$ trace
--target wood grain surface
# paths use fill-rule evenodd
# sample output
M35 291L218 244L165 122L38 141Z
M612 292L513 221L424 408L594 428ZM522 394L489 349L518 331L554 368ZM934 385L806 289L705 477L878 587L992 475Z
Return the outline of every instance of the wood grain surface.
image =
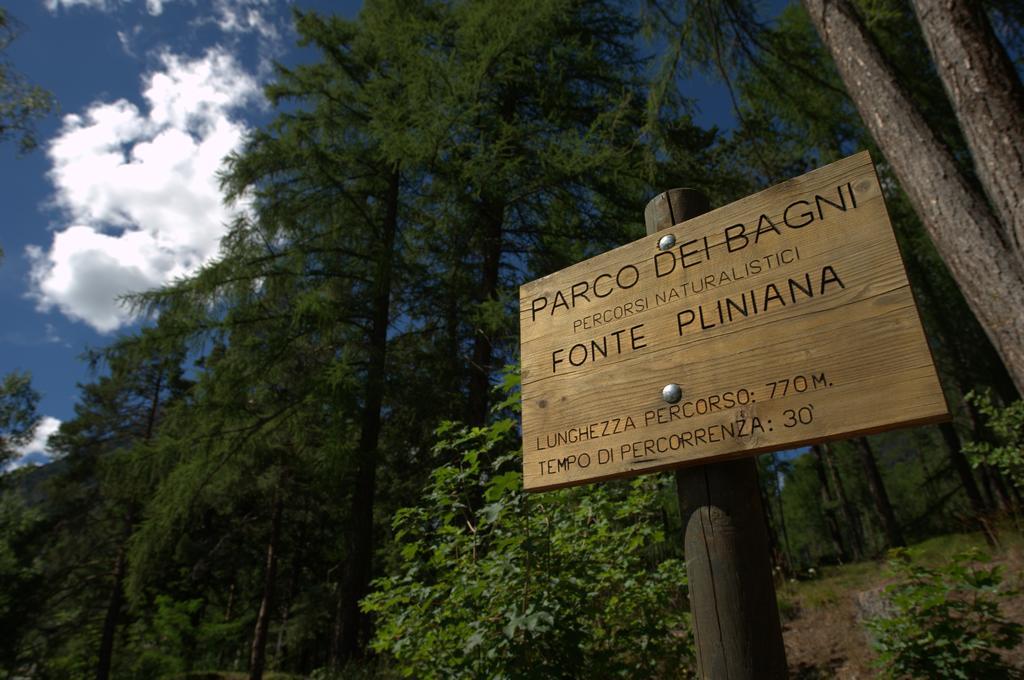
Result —
M525 489L539 490L805 444L947 418L948 413L870 157L862 152L520 287L520 308ZM663 386L678 383L684 395L676 406L662 400ZM657 244L667 233L675 236L675 246L663 252Z

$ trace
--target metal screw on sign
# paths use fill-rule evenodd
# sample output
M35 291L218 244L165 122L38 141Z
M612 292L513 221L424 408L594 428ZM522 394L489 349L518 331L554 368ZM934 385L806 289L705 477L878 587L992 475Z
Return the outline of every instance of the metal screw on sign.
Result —
M664 401L670 404L678 403L681 399L682 395L682 389L678 384L670 383L665 386L662 391L662 397Z
M668 234L659 239L658 246L661 251L666 251L670 249L675 243L675 238L672 234Z

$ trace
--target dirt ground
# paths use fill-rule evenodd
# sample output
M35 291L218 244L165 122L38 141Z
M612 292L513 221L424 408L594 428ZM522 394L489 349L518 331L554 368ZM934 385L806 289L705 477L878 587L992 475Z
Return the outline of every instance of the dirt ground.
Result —
M800 679L837 678L849 680L876 677L871 663L875 658L868 644L864 630L858 622L854 594L827 606L800 609L795 618L784 626L784 638L791 677Z
M858 619L861 610L889 580L888 571L882 562L860 564L826 571L819 579L792 584L785 584L778 588L779 601L785 623L783 632L791 677L798 679L835 678L843 680L874 678L879 674L873 664L876 658L870 646L866 629ZM1002 566L1005 586L1024 591L1024 551L1017 545L995 556L993 562ZM1024 592L1020 592L1003 603L1003 613L1010 619L1024 624ZM1024 674L1024 643L1006 655L1009 661Z

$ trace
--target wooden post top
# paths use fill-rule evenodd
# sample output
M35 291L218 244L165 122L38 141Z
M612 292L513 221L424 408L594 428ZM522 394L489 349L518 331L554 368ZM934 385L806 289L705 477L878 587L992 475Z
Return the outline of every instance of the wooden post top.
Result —
M691 188L676 188L664 192L657 195L648 202L644 210L644 220L648 235L695 217L702 215L710 210L709 200L705 194L699 190Z

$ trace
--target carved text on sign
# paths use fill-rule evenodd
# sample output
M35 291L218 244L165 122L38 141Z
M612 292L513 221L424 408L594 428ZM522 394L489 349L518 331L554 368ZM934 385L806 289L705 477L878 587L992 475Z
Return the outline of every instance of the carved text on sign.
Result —
M947 412L870 158L863 152L523 286L520 291L524 454L524 482L527 489L543 489L711 459L735 456L943 418ZM668 382L682 386L681 402L667 406L660 391ZM667 232L675 237L675 246L660 251L657 242Z

